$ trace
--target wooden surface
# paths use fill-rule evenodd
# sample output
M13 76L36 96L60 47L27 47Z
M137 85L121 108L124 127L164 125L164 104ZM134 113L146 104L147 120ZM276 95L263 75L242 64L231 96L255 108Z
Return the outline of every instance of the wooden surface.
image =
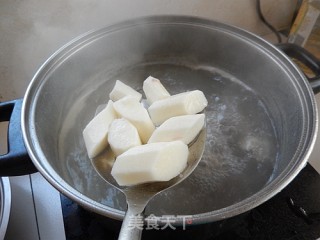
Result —
M316 57L320 60L320 16L317 20L317 21L304 47L306 49ZM302 64L296 61L295 61L298 66L310 77L313 77L314 75L312 71Z
M320 17L319 17L306 43L305 48L315 55L319 60L320 58Z

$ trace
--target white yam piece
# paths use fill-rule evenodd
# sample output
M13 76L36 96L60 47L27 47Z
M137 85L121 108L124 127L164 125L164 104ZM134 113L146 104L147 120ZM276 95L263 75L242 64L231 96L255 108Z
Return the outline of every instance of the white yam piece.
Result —
M106 107L89 122L83 131L83 136L85 144L89 158L92 158L96 156L105 149L108 145L107 136L110 123L116 118L116 114L113 107L113 103L110 99Z
M146 96L147 100L147 101L150 105L154 102L165 98L167 98L171 95L169 93L161 83L160 80L155 78L151 76L149 76L143 83L143 90Z
M131 148L137 146L141 145L141 141L137 130L129 121L123 118L119 119L115 119L110 125L109 128L108 137L108 141L112 150L115 154L117 156L121 154Z
M142 96L142 94L138 92L131 87L118 80L117 79L114 87L112 91L110 92L109 97L112 101L116 101L126 96L131 96L135 98L139 101L141 100Z
M156 129L151 136L148 143L159 142L166 142L179 140L184 142L185 144L189 144L199 133L204 126L205 116L204 114L197 114L193 115L185 115L181 116L173 117L167 120Z
M137 99L133 97L129 96L127 96L115 102L114 103L114 108L118 115L126 119L132 123L136 128L138 131L142 143L147 143L151 135L155 129L155 127L147 111Z
M120 186L129 186L148 182L161 181L168 181L181 173L187 165L188 155L189 154L187 145L180 141L176 141L172 142L152 143L131 148L129 150L117 157L111 172L112 175Z
M208 104L208 102L205 96L202 91L198 90L193 90L195 91L191 91L169 96L171 97L154 102L148 109L150 116L154 124L158 126L168 119L175 116L187 115L194 114L201 112Z

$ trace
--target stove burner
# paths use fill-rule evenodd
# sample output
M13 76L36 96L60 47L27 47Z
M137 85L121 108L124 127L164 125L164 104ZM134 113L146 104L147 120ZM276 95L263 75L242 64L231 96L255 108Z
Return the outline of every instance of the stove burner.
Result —
M142 239L151 239L155 240L162 239L176 239L223 240L236 239L243 240L247 239L262 240L272 239L309 240L315 240L320 237L320 176L311 166L307 165L290 185L270 200L258 207L246 213L232 218L217 222L194 226L190 226L183 230L182 228L159 230L144 230ZM61 194L62 207L67 240L112 239L117 239L121 225L120 221L113 220L88 211L84 209Z

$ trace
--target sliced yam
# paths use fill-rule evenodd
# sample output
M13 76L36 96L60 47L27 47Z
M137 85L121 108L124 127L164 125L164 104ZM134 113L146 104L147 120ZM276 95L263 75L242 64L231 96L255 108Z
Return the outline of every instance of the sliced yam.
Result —
M187 165L188 155L188 149L187 145L180 141L152 143L135 147L118 156L113 166L111 173L112 175L120 186L127 186L149 182L162 181L167 181L179 175Z
M200 112L207 106L208 102L205 96L202 91L198 90L193 90L195 91L191 91L173 95L167 98L154 102L148 109L151 118L154 124L158 126L168 119L172 117L184 115L188 115L195 114Z
M147 101L150 105L154 102L165 98L167 98L171 95L169 93L161 83L160 80L155 78L151 76L149 76L143 83L143 90L146 96L147 100Z
M114 103L114 108L118 115L126 119L132 123L136 128L138 131L142 143L147 143L151 135L155 129L155 127L147 111L137 99L133 97L129 96L127 96L115 102Z
M116 101L121 99L122 98L127 96L131 96L135 98L139 101L141 100L142 96L142 94L138 92L129 86L118 80L117 79L114 87L110 93L109 96L112 101Z
M185 115L181 116L173 117L167 120L156 129L151 136L148 143L159 142L167 142L179 140L184 142L185 144L189 144L199 133L204 126L205 116L204 114L196 114L192 115Z
M119 119L115 119L110 125L109 128L108 137L108 141L112 150L115 154L117 156L121 154L131 148L137 146L141 145L141 141L137 130L133 124L132 124L127 120L123 118Z
M116 114L113 107L113 103L110 99L106 107L89 122L83 131L83 136L88 155L91 159L92 158L96 156L104 150L108 145L107 136L110 123L116 118Z

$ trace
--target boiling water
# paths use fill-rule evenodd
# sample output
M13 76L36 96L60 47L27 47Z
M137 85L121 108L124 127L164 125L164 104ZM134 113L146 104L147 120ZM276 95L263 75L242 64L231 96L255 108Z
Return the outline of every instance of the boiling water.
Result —
M141 92L142 81L150 75L160 79L171 94L197 89L202 90L206 96L209 103L206 109L207 137L204 155L199 165L193 174L181 184L160 194L151 201L147 208L147 214L193 214L211 211L232 205L248 197L262 189L272 178L272 174L276 165L278 149L277 139L271 118L264 104L250 87L234 77L214 68L206 67L196 67L179 64L166 64L155 63L139 65L111 74L107 72L97 87L88 89L79 101L75 103L67 116L60 134L60 158L64 163L63 174L73 186L85 195L111 207L122 210L126 208L124 196L118 191L107 184L95 173L87 156L82 137L82 131L89 119L93 117L97 107L108 102L108 94L111 90L116 79L126 82ZM70 149L64 149L64 141L74 141ZM90 111L92 116L83 119L76 116L85 116ZM88 100L94 96L96 100ZM84 108L91 108L86 112ZM74 125L77 120L78 124Z

